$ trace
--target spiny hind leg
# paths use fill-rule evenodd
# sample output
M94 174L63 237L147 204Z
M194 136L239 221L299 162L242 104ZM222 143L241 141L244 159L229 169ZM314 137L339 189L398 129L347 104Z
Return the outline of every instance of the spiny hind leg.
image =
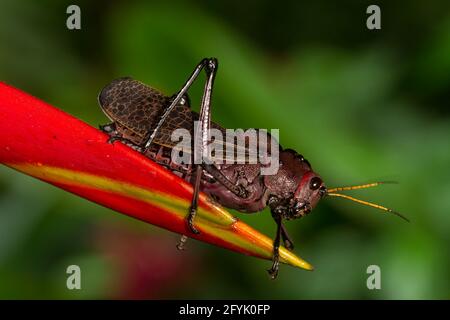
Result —
M206 75L207 77L203 93L199 116L199 122L201 125L195 129L195 137L200 133L201 141L201 148L198 150L192 150L193 159L195 164L195 157L196 151L202 156L204 155L204 151L207 150L208 139L208 135L210 128L210 102L213 86L213 84L218 64L217 59L213 58L209 59L203 59L177 96L174 101L184 94L186 90L187 90L203 68L205 68ZM203 168L201 164L196 164L195 171L195 179L193 187L193 195L187 219L187 223L189 228L192 233L196 234L200 233L194 225L194 220L198 207L198 197L199 197L201 181L203 172ZM151 136L147 144L153 140ZM202 159L202 164L205 164L204 159Z

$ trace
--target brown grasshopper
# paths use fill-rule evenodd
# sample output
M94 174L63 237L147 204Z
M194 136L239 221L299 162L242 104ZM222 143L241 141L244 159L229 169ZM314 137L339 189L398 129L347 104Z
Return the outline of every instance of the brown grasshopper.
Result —
M208 130L214 128L225 133L225 129L211 121L210 106L214 80L219 62L214 58L205 58L199 64L178 93L170 98L157 90L131 78L120 78L113 81L100 92L98 99L102 110L113 123L99 127L110 136L109 142L121 141L193 184L194 190L191 204L186 220L190 230L195 234L199 233L194 224L194 219L197 209L199 192L203 191L223 206L247 213L258 212L269 206L272 216L278 226L273 245L273 263L268 271L273 279L277 276L279 265L279 246L282 239L286 248L292 250L294 246L282 221L303 217L309 213L324 196L342 197L359 203L393 213L407 220L398 213L388 208L351 197L336 192L373 187L385 182L377 182L363 185L328 189L318 174L314 172L309 162L294 150L284 149L278 145L279 157L279 170L273 175L261 175L261 169L266 164L258 163L249 164L244 163L220 164L202 162L198 164L181 164L174 162L171 155L177 144L170 138L175 129L180 128L199 133L201 140L199 146L201 155L209 146ZM199 114L191 110L187 91L203 69L206 73L206 81ZM188 236L183 235L178 246L181 249ZM200 127L195 129L193 124L197 119ZM276 143L271 139L268 144Z

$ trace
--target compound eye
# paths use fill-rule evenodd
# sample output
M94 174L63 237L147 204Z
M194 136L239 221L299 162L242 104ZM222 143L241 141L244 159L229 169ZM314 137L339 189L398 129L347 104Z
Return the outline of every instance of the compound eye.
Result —
M315 177L311 179L310 184L310 189L313 190L317 190L322 184L322 180L318 177Z

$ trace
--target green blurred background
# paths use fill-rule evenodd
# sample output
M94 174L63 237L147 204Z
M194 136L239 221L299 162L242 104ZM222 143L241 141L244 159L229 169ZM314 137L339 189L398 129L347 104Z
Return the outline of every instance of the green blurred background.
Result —
M283 2L267 1L146 1L0 1L0 79L24 90L95 126L108 122L97 105L96 96L100 89L114 78L129 75L171 94L177 91L200 58L214 56L220 63L213 99L213 120L231 128L280 128L281 144L303 153L330 186L362 183L377 180L397 180L401 184L350 193L394 208L408 216L412 222L408 224L393 216L340 199L325 199L308 217L286 224L297 245L295 252L317 267L313 273L282 265L277 281L270 281L266 272L271 262L240 255L196 241L189 242L187 251L180 253L174 247L179 236L124 216L4 167L0 167L0 298L160 298L389 299L450 298L450 89L450 7L448 1L377 2L382 9L382 30L370 31L366 27L368 1L338 1ZM276 231L268 210L258 214L237 216L270 236ZM72 32L66 28L66 7L76 3L81 7L82 30ZM66 266L78 264L82 271L82 290L66 290ZM380 265L382 274L382 290L368 290L366 268L372 264ZM198 109L202 86L199 81L190 92L194 109Z

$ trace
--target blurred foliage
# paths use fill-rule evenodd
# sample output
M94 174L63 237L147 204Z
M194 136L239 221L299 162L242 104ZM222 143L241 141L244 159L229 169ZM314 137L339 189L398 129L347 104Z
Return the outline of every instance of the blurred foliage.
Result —
M272 298L277 299L348 298L387 299L450 298L450 147L450 7L448 1L418 1L382 3L382 31L368 31L365 26L367 1L311 2L235 1L130 1L76 1L82 11L82 30L66 30L66 8L72 1L0 1L0 78L96 126L107 121L96 104L96 94L113 78L129 75L171 94L177 90L201 58L212 56L219 58L220 65L213 98L213 120L231 128L280 128L280 144L303 153L330 186L360 183L376 180L398 180L402 184L358 192L358 196L390 206L406 214L412 222L407 224L392 216L339 199L326 199L306 218L288 223L288 228L296 243L296 252L316 266L312 273L283 266L277 281L270 281L265 273L270 263L232 253L193 240L182 255L174 249L177 236L110 211L4 167L0 167L0 298ZM276 230L268 211L253 215L235 214L241 219L270 235ZM70 291L65 288L66 266L77 263L82 269L82 291ZM382 290L369 291L366 287L366 267L372 264L380 265L382 272ZM190 92L194 108L198 108L202 85L200 80Z

